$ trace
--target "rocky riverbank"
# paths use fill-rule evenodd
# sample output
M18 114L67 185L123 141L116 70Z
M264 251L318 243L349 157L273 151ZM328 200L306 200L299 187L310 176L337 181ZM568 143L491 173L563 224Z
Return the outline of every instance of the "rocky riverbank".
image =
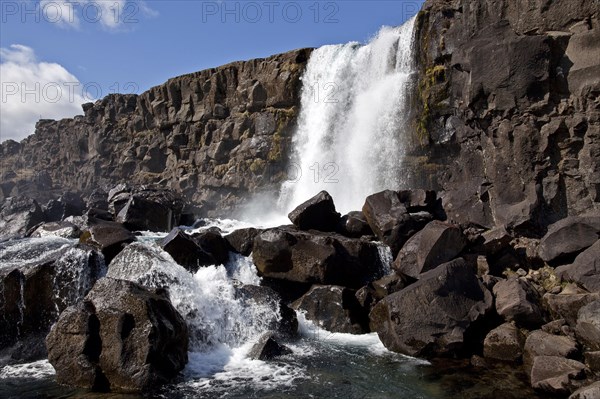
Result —
M198 316L192 308L182 314L171 305L168 291L202 267L225 262L236 253L251 255L262 281L261 286L243 285L237 289L249 308L275 303L280 317L267 327L252 352L256 358L267 361L290 352L285 343L294 341L298 326L294 310L327 331L357 334L376 332L388 350L427 359L468 359L475 373L485 373L508 364L522 368L533 388L543 394L588 399L598 389L600 341L600 253L600 216L567 217L550 226L542 239L526 237L502 226L490 230L473 223L459 225L448 222L439 193L424 190L386 191L368 196L362 210L340 216L331 197L324 191L290 212L291 225L263 229L247 228L223 236L214 228L191 235L177 227L156 243L178 262L176 275L158 275L152 265L161 255L138 243L137 230L167 231L181 220L186 204L170 191L143 187L128 189L120 186L105 196L98 193L82 201L86 209L55 222L44 222L28 230L25 235L50 240L45 252L27 265L20 261L17 244L23 240L13 237L3 242L2 293L2 351L16 361L49 357L60 382L96 390L124 392L146 390L174 378L186 364L188 345L202 345L207 334L189 321ZM40 212L29 205L13 216L13 220L29 220ZM63 237L78 238L80 242L66 245ZM134 205L143 197L142 207ZM68 205L74 209L79 200Z

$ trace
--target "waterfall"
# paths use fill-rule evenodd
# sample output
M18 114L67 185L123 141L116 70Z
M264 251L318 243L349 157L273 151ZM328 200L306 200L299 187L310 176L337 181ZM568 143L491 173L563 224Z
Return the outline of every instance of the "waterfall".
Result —
M302 80L301 107L297 130L294 135L292 161L287 182L283 184L278 202L285 212L323 190L327 190L334 198L338 210L345 212L361 209L366 196L384 189L398 189L402 184L402 171L400 165L404 151L402 138L406 137L408 128L409 96L414 77L413 52L413 18L400 27L393 28L385 27L366 45L355 43L325 46L317 49L312 53Z

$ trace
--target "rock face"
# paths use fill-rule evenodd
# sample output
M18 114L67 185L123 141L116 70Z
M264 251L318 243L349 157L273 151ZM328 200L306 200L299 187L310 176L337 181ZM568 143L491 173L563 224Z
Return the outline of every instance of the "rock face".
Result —
M327 331L354 334L360 334L369 332L368 323L368 315L363 307L361 307L355 295L355 291L339 286L329 286L315 285L304 296L293 303L292 306L296 311L303 312L306 318L314 322L319 326Z
M336 210L332 197L325 191L321 191L317 195L296 207L288 216L292 223L301 230L310 230L312 229L322 231L335 231L338 225L341 216Z
M466 245L467 241L458 227L447 223L437 221L433 221L428 224L420 231L410 238L402 248L399 253L395 261L394 266L395 270L403 274L417 279L419 275L455 258L463 249Z
M463 352L468 344L466 336L474 332L473 327L492 307L492 295L476 277L474 269L461 258L442 265L422 275L419 281L398 292L388 296L379 302L372 311L370 315L371 330L376 331L384 345L391 350L409 355L422 357L451 356Z
M578 313L576 332L578 338L589 348L594 351L600 350L600 300L593 301L580 309Z
M300 94L300 79L311 50L301 49L263 59L232 63L224 66L174 78L139 95L110 95L95 103L84 105L84 115L58 121L42 120L38 122L35 134L18 144L13 142L0 145L4 168L9 173L3 173L0 199L25 192L35 192L44 204L55 192L67 190L89 192L101 187L106 191L122 180L135 184L160 183L182 193L186 198L203 207L204 213L224 215L247 198L248 193L273 189L285 178L292 129L297 116Z
M58 383L104 391L119 391L130 392L141 391L171 380L187 363L188 338L186 325L183 319L172 306L165 291L151 291L128 281L104 278L99 280L82 303L65 309L47 337L49 360L56 370Z
M600 83L596 77L600 72L600 28L597 2L583 0L561 0L550 3L521 0L478 1L462 0L427 0L417 18L416 37L419 69L415 142L420 141L425 146L411 145L406 162L408 175L414 169L412 187L444 188L444 205L449 219L460 222L474 222L487 227L506 225L509 229L543 234L547 226L567 216L599 211L600 123L596 98Z
M384 272L379 253L378 244L361 239L352 239L336 234L327 234L315 232L303 232L290 228L280 227L266 230L255 237L254 244L253 260L260 274L266 277L304 283L325 284L332 284L355 288L359 288L365 284L382 276Z

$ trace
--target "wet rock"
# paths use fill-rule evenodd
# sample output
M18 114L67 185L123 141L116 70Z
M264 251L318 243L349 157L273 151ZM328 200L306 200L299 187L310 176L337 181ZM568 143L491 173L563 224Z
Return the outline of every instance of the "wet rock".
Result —
M523 359L525 367L529 369L531 368L536 357L541 356L548 356L575 359L579 357L580 352L576 341L575 341L569 337L549 334L541 330L537 330L530 333L527 337L523 351Z
M72 223L65 221L59 222L51 222L45 223L34 229L29 236L33 238L46 237L52 236L53 237L58 237L76 239L80 237L81 233L80 229Z
M240 229L236 230L229 234L224 237L229 245L230 250L241 254L244 256L248 256L252 253L253 245L254 238L258 235L260 231L254 228L248 228L244 229Z
M245 301L249 301L248 306L266 306L278 308L280 320L273 319L269 324L269 330L274 332L277 337L288 338L296 337L298 332L298 322L296 312L286 304L278 293L270 287L253 285L244 285L237 289L237 294L244 298Z
M340 286L314 285L305 295L293 303L292 306L296 311L304 313L306 318L314 322L320 327L328 331L333 332L356 334L361 334L369 332L368 325L368 315L359 303L355 296L355 291Z
M251 349L248 355L249 358L254 359L265 361L271 360L278 357L293 353L289 348L284 345L279 344L276 340L272 332L267 332L261 336L255 345Z
M10 247L11 243L0 244L5 246L6 253L17 255L17 260L4 257L1 262L4 266L0 272L0 350L6 349L13 359L31 361L46 357L46 349L43 343L46 335L62 310L75 303L86 295L96 280L105 274L106 270L103 257L91 248L79 245L73 246L58 241L53 246L33 247L26 247L22 254Z
M438 221L433 221L428 224L420 231L411 237L401 249L394 263L394 269L398 272L414 278L418 278L420 274L428 271L455 258L465 247L467 243L466 239L459 228L454 225Z
M51 200L45 205L44 210L46 221L53 222L61 221L70 216L82 216L86 208L86 204L80 194L72 192L66 192L56 200Z
M131 230L145 230L161 232L165 232L169 231L178 224L184 204L181 198L172 191L156 189L144 189L133 192L123 207L118 213L116 217L116 221L121 223Z
M105 258L107 263L110 263L115 256L128 244L135 241L135 236L121 224L113 222L95 220L91 225L88 230L84 231L80 237L80 242L93 247L101 251Z
M375 305L382 299L387 296L399 291L415 281L413 279L393 273L371 282L358 290L355 295L362 307L369 312L370 312Z
M345 236L353 238L359 238L366 235L373 235L373 232L370 227L363 213L359 211L349 212L347 215L342 216L339 222L337 232Z
M167 275L163 273L162 268L157 266L171 263L174 264L173 260L166 255L158 247L152 246L139 242L134 242L129 244L110 262L106 276L115 279L121 279L135 282L151 288L167 287L174 283L173 276ZM179 268L184 269L179 265L175 266Z
M0 239L24 234L31 228L40 223L45 221L45 217L43 212L37 201L26 197L10 197L5 200L0 209Z
M321 191L317 195L303 203L294 209L288 216L292 223L301 230L316 230L328 232L332 232L336 230L341 215L335 209L335 205L331 196L325 191Z
M185 233L179 228L175 228L163 239L159 243L160 247L165 251L170 254L177 263L184 267L189 271L193 273L197 272L200 267L219 264L223 262L218 262L212 254L207 252L196 243L189 235Z
M521 358L525 341L525 337L513 323L505 323L489 332L484 341L484 354L485 358L513 362L518 362Z
M56 370L58 383L102 391L125 392L139 392L169 381L181 371L187 362L188 339L185 321L172 306L165 290L149 290L132 282L105 278L98 281L82 303L65 310L47 337L48 359Z
M206 253L210 255L214 260L213 264L226 264L229 258L229 249L227 241L223 238L219 232L213 231L205 231L203 232L192 235L192 238L197 245Z
M538 303L538 296L535 290L530 283L525 280L518 278L512 277L507 280L500 281L494 285L493 292L496 299L495 305L497 313L507 321L515 321L517 325L533 327L539 326L544 323L544 317Z
M587 217L573 217L565 218L549 226L548 232L542 239L538 250L541 258L547 262L557 262L575 255L591 246L598 240L600 231L600 217L589 216Z
M409 213L407 208L402 202L398 193L390 190L368 196L362 210L368 223L372 230L379 239L391 248L394 258L400 249L410 237L420 230L429 222L434 218L429 212Z
M600 240L598 240L590 247L578 255L574 260L573 264L565 266L561 266L556 269L556 274L562 278L562 280L571 281L575 282L591 292L595 292L600 293Z
M596 300L580 308L578 314L576 328L576 334L578 339L588 348L593 351L597 351L600 350L600 300Z
M537 356L533 362L530 377L532 387L537 390L546 393L554 395L564 395L573 391L577 386L577 380L585 380L589 371L584 364L575 360L552 356Z
M86 207L89 211L89 209L96 209L106 211L109 209L108 204L108 194L104 191L100 189L94 189L86 199Z
M314 232L301 232L290 228L280 227L266 230L255 237L254 244L253 260L261 276L304 283L329 284L340 285L353 288L358 288L375 279L379 278L383 273L383 266L380 258L378 244L362 239L352 239L333 233L329 234Z
M450 356L462 354L469 351L470 335L476 335L477 324L493 306L492 295L477 278L473 268L461 258L442 265L421 275L420 280L398 292L388 296L379 302L370 314L370 326L372 331L376 331L384 345L390 350L412 356L427 357Z

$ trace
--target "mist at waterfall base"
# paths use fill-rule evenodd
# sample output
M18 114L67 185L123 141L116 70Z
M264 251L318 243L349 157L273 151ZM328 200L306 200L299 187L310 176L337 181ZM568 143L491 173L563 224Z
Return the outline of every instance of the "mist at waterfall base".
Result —
M323 330L299 314L300 338L285 343L294 353L267 362L249 359L248 354L255 341L280 317L277 304L249 305L236 293L241 285L261 283L251 258L231 253L228 263L201 268L192 276L155 243L164 235L146 232L132 245L137 250L120 257L121 266L111 264L111 272L122 278L154 287L167 285L173 304L186 320L191 334L189 362L180 379L151 395L158 398L406 398L494 397L493 382L502 380L506 391L502 397L531 397L526 385L510 374L475 376L480 381L468 380L464 365L450 373L443 374L438 371L447 367L433 367L427 362L393 353L385 349L375 333L363 335L335 334ZM323 47L313 52L304 75L300 115L293 143L292 164L297 166L300 173L282 186L278 200L257 199L244 219L264 227L290 223L285 216L289 210L324 189L331 193L340 212L359 210L367 195L385 189L398 189L402 184L402 172L398 169L403 151L401 138L406 127L407 95L413 74L412 55L413 20L398 28L383 28L371 42L363 46L356 43ZM78 398L91 397L132 398L136 395L96 394L56 385L53 367L45 360L32 363L6 365L0 369L0 398ZM31 262L45 253L76 245L76 240L46 239L26 239L0 244L0 259L12 258L19 262ZM250 224L231 220L206 220L202 230L216 225L224 234ZM474 386L478 388L470 395L467 391ZM0 267L11 267L6 261Z

